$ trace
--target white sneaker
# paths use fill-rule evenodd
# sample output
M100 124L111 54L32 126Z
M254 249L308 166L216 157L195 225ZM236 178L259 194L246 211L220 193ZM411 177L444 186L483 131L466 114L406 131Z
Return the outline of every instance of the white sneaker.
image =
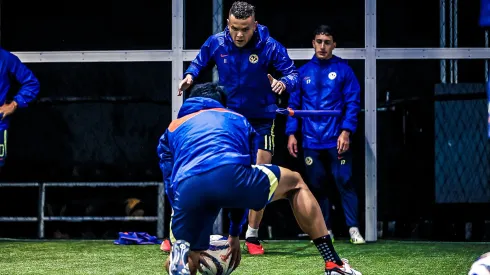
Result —
M341 259L344 264L343 266L339 266L336 264L332 262L327 262L326 264L325 271L325 275L362 275L362 273L358 271L353 269L349 264L347 259Z
M366 243L364 239L359 231L360 230L356 227L351 227L349 230L350 238L350 242L354 244L364 244Z

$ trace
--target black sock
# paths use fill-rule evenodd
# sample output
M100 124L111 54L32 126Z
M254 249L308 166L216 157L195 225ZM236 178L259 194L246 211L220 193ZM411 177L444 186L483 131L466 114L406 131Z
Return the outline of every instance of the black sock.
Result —
M326 262L333 262L340 266L344 265L340 258L337 254L333 246L332 241L330 235L326 235L324 236L313 240L318 250Z
M260 245L260 242L258 238L256 237L250 237L246 238L246 241L250 243L257 244L255 245Z

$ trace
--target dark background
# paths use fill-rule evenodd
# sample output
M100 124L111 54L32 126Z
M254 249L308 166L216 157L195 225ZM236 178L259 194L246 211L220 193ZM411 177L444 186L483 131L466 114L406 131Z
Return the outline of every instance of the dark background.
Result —
M9 154L7 163L0 176L4 182L99 181L162 181L156 154L157 140L171 120L171 62L115 62L111 63L46 63L26 64L41 81L40 97L87 96L130 96L144 98L146 102L111 102L55 104L35 103L14 115L9 133ZM401 100L391 112L378 112L378 219L383 222L396 221L396 232L388 237L462 240L464 233L464 222L474 221L474 238L479 240L488 238L484 231L485 219L489 219L489 204L435 204L434 107L434 89L440 80L439 60L382 60L377 62L377 91L378 105L383 105L388 91L392 100ZM53 1L41 3L23 0L9 1L3 0L1 8L1 46L10 51L131 50L171 49L171 1L144 0L140 1ZM248 1L257 7L257 20L268 27L272 36L289 48L311 48L311 33L318 24L325 23L334 26L338 48L364 48L364 1L321 1L303 0L300 4L288 5L273 1ZM377 47L439 47L439 1L405 0L395 1L377 0ZM99 205L98 215L123 215L124 199L136 196L145 202L145 215L155 215L156 192L154 188L101 189L79 188L48 189L47 203L53 207L54 216L64 204L78 215L83 215L85 204ZM212 0L186 0L185 5L185 49L198 49L212 32ZM459 6L459 47L484 47L484 30L478 26L479 0L469 0ZM0 192L0 216L36 216L37 190L4 188ZM286 201L268 205L261 233L266 237L266 226L271 225L275 238L296 238L299 231ZM359 213L364 213L364 114L359 114L360 125L352 144L355 155L354 179L357 184L361 201ZM97 237L116 237L109 232L120 230L146 230L154 234L154 224L106 222L83 225ZM284 119L278 118L276 126L276 151L273 162L302 172L302 161L289 156L285 147ZM484 60L459 60L459 83L484 83ZM6 223L0 228L0 237L36 237L36 224ZM70 233L70 237L83 237L77 224L47 222L46 237L51 238L56 229ZM350 60L351 65L362 87L362 102L364 102L364 60ZM335 210L337 236L346 235L342 214ZM226 16L233 1L224 0L223 12ZM207 71L197 81L211 81L211 74ZM480 144L488 145L488 140L476 140ZM480 99L484 91L474 91ZM483 156L481 161L488 164L488 157ZM307 61L295 61L298 67ZM287 102L287 96L282 96L281 102ZM16 91L15 85L11 91L12 97Z

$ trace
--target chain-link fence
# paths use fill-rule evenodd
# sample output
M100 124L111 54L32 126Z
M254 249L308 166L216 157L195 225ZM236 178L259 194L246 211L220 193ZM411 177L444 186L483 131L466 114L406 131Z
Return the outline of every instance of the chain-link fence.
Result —
M435 114L435 198L437 203L490 203L490 147L488 135L488 112L487 108L488 102L483 84L442 84L436 86L435 92L436 98L434 104Z

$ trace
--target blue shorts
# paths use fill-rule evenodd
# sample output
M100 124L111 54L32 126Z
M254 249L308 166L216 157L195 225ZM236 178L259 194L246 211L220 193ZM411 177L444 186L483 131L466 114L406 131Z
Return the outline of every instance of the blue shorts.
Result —
M274 147L275 149L274 142L274 119L249 119L248 121L254 129L258 134L255 141L256 148L270 152L274 156Z
M225 165L199 175L192 177L180 182L173 196L174 200L172 206L171 231L170 236L173 243L177 240L184 240L190 243L191 250L198 251L209 249L209 237L213 232L213 225L219 213L222 208L254 209L258 210L264 208L271 200L279 182L280 176L280 167L268 164L251 166L237 165Z
M7 155L7 130L0 130L0 167L3 167L5 164L6 159Z

